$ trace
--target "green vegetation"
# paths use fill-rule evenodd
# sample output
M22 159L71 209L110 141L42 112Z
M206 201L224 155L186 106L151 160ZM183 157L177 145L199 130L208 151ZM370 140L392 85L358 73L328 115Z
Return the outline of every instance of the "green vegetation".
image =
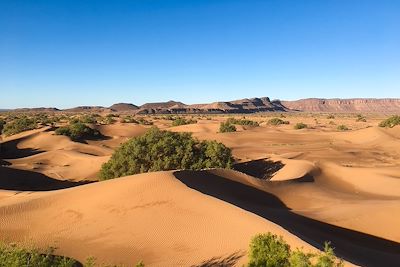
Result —
M301 129L308 128L307 124L305 124L301 122L300 123L296 123L294 126L294 129Z
M230 118L225 122L232 124L247 126L259 126L259 124L258 122L246 119L240 119Z
M356 121L359 122L366 122L367 121L365 116L361 115L363 114L358 114L357 117Z
M387 127L392 128L397 125L400 125L400 117L399 115L395 115L383 121L379 124L379 127Z
M260 234L252 238L250 245L249 260L248 267L258 267L262 266L269 267L340 267L344 266L342 260L336 257L333 250L327 242L325 245L324 252L318 253L305 253L298 249L296 251L292 251L290 247L282 238L270 233L265 234Z
M2 132L7 136L13 135L24 131L35 129L37 125L35 121L35 120L29 118L25 116L24 117L18 118L15 119L6 123L4 127Z
M197 121L192 119L187 119L182 117L178 117L174 119L173 118L172 125L173 126L178 126L182 125L193 124L197 123Z
M289 124L289 121L285 121L279 118L274 118L270 119L267 123L269 125L274 125L276 126L284 124Z
M337 128L337 130L342 131L346 131L350 129L345 125L338 125Z
M144 125L153 125L153 122L151 121L149 121L143 118L140 118L137 120L139 124Z
M0 267L28 267L32 266L49 267L71 267L78 266L77 262L74 260L66 257L54 255L55 249L51 248L46 251L39 251L36 249L27 249L21 248L15 245L8 245L0 244Z
M123 123L140 123L135 119L133 119L135 118L129 115L124 117L123 117L121 121Z
M101 136L100 132L87 126L83 123L79 122L75 123L73 123L67 126L56 129L55 134L58 135L64 135L69 137L74 141L80 141L89 139L96 139L100 137L102 137Z
M2 119L0 119L0 135L1 135L4 125L5 125L5 121Z
M145 172L182 169L197 170L207 168L230 168L233 162L231 150L222 144L215 141L200 141L192 137L190 133L178 133L166 131L162 131L154 127L142 136L136 137L121 145L114 153L111 158L107 163L103 164L99 176L101 180L103 180Z
M237 129L236 129L235 125L231 124L228 122L224 122L220 123L220 125L219 132L221 133L232 132L236 132Z

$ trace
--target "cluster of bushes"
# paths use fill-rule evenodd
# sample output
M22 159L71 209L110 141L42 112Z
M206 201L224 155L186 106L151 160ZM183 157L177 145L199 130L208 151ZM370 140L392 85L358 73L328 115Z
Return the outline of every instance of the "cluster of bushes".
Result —
M307 124L300 122L301 123L297 123L294 125L294 129L301 129L308 128Z
M172 126L178 126L182 125L193 124L197 123L197 121L192 119L187 119L183 117L179 117L175 118L172 122Z
M361 114L357 114L357 116L356 121L359 122L366 122L367 121L365 116L364 116Z
M392 128L397 125L400 125L400 117L399 115L395 115L383 121L378 125L381 127L387 127Z
M342 131L346 131L350 129L345 125L338 125L337 128L337 130Z
M21 248L15 245L8 245L0 244L0 266L8 267L13 266L17 267L22 266L26 267L30 266L51 267L73 267L78 266L77 262L70 258L59 256L54 255L55 248L48 249L47 251L41 252L36 249L27 249Z
M152 125L155 124L151 121L149 121L143 118L140 118L137 120L140 125Z
M99 175L101 180L103 180L145 172L182 169L197 170L207 168L230 168L233 162L231 150L222 144L215 141L200 141L192 137L190 133L178 133L160 130L154 127L149 130L148 132L141 136L136 137L123 144L116 150L107 163L103 164Z
M285 121L279 118L274 118L270 119L267 123L268 125L272 125L276 126L284 124L289 124L289 121Z
M124 117L123 117L121 121L123 123L134 123L138 124L139 122L132 116L128 115Z
M324 251L319 253L306 253L298 249L294 251L292 251L289 245L282 238L270 233L266 234L260 234L254 237L251 241L250 246L248 267L260 267L258 266L279 267L340 267L344 266L343 261L335 256L333 249L326 242Z
M7 136L13 135L24 131L35 129L37 126L37 124L35 120L24 116L25 117L17 118L15 119L6 123L3 127L2 133L6 135Z
M240 119L230 118L226 120L228 121L227 122L231 124L241 125L246 126L259 126L259 124L258 122L246 119Z
M91 267L100 266L93 257L89 257L83 265L75 260L67 257L63 256L54 255L55 251L55 248L50 248L45 251L40 251L34 248L30 249L23 248L13 244L8 245L0 243L0 267L76 267L80 266L87 267ZM140 262L135 265L135 267L144 267L143 262ZM113 267L117 267L115 264ZM106 265L111 267L111 265Z
M101 137L101 136L100 132L95 129L93 129L89 127L83 123L79 122L75 123L73 123L67 126L61 127L57 129L56 128L55 134L58 135L64 135L69 137L74 141L80 141L89 139L96 139Z
M232 132L236 132L237 129L236 129L235 125L232 124L227 121L228 122L224 122L220 123L220 125L219 132L221 133Z

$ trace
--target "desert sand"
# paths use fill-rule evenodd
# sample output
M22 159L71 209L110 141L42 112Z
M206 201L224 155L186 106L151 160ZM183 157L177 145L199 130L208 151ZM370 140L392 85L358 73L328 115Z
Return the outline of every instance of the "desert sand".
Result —
M260 127L238 126L238 132L218 133L219 123L227 117L213 116L208 119L200 118L196 124L171 127L169 120L152 119L159 128L180 132L191 132L199 139L217 140L231 148L234 156L242 166L239 170L170 171L140 174L104 182L95 182L101 165L108 160L115 148L124 141L144 133L150 126L117 123L95 127L107 138L83 143L72 142L68 137L54 135L53 129L49 128L28 131L2 139L2 158L6 166L0 166L0 237L2 241L32 244L42 247L57 246L57 253L75 258L82 262L91 255L104 263L132 265L141 260L148 266L209 266L220 264L241 266L247 262L246 254L251 237L258 233L271 232L282 236L291 246L313 251L321 249L325 241L331 241L338 255L346 260L346 265L377 266L397 266L400 261L400 144L400 126L388 129L376 127L381 118L370 116L366 122L356 122L353 115L343 115L333 120L313 114L296 114L288 117L289 125L271 126L264 123L269 117L253 115L251 119L259 121ZM272 169L270 180L258 179L267 166ZM293 125L300 121L309 124L309 129L294 130ZM352 130L341 132L335 128L344 123Z

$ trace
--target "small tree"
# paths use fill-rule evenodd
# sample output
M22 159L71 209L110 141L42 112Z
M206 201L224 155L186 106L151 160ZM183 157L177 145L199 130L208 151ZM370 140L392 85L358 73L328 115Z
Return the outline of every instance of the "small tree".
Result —
M166 131L162 131L154 127L143 135L131 139L122 145L116 150L107 163L103 164L99 176L101 180L110 179L139 173L155 171L183 169L197 170L207 168L230 168L233 162L231 150L222 144L215 141L200 141L192 137L190 133L178 133Z
M220 133L231 132L235 132L237 130L235 126L235 125L232 124L228 122L222 122L220 125L219 131Z
M338 125L337 128L337 130L342 131L347 131L350 129L345 125Z
M55 134L58 135L64 135L69 137L74 141L81 141L87 139L96 139L100 137L102 137L101 136L100 132L85 125L84 123L79 122L77 123L73 123L67 126L56 129Z

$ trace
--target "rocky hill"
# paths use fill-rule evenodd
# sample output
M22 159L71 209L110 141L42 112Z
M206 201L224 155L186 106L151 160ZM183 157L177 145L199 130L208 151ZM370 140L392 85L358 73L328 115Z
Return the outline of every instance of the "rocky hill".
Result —
M400 113L400 99L373 99L365 98L343 99L330 99L311 98L307 99L303 99L294 101L281 101L282 105L291 110L294 110L306 112L356 112L389 113Z
M101 113L116 112L142 114L213 114L236 113L276 112L285 112L289 111L306 112L322 112L337 113L341 112L354 113L400 113L400 99L373 99L365 98L343 99L329 99L313 98L290 101L271 100L267 97L251 98L229 101L187 105L181 102L174 101L149 103L139 106L129 103L118 103L109 107L95 106L81 106L73 108L61 110L54 108L25 108L12 110L18 112L90 112Z

